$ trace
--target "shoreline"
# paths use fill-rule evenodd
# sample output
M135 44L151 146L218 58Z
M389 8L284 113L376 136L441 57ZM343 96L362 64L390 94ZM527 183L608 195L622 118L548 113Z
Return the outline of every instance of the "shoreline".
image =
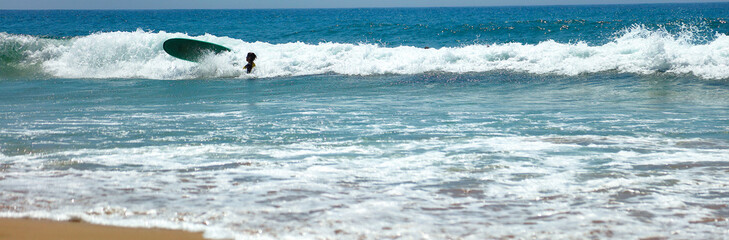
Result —
M152 240L156 239L165 240L204 240L202 232L191 232L180 230L176 230L153 228L136 228L109 226L93 224L85 222L69 221L57 221L37 219L21 218L0 218L0 239L15 240L35 239L42 240L94 240L98 239L113 240L133 239L140 240Z

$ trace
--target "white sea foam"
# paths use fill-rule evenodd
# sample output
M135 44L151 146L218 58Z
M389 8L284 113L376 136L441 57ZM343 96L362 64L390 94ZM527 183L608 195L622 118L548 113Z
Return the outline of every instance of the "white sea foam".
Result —
M408 46L386 47L373 44L326 43L310 44L298 42L275 44L263 42L247 42L237 39L210 35L190 36L181 33L147 32L139 30L134 32L111 32L97 33L65 40L47 39L0 33L0 42L7 45L11 42L24 46L25 64L40 64L46 74L63 78L140 78L163 79L278 77L331 73L353 75L397 74L414 74L436 71L456 73L497 71L502 70L540 74L574 75L610 71L643 74L662 72L678 74L691 74L708 79L720 79L729 78L729 36L718 33L712 41L701 44L694 43L691 29L672 35L664 30L651 30L641 26L635 26L615 34L616 38L606 44L594 46L584 42L562 43L550 40L536 44L508 43L427 49ZM162 49L162 43L167 39L176 37L190 38L217 43L232 48L232 52L210 57L198 64L176 59L166 54ZM254 52L258 55L257 68L252 75L244 74L242 67L245 63L244 58L247 52Z
M34 217L61 220L76 217L95 223L124 226L203 230L209 238L268 239L299 239L371 237L442 238L461 235L465 239L495 238L517 233L520 237L577 238L602 235L592 230L605 228L611 231L609 238L630 238L638 228L644 236L664 233L670 229L680 229L678 236L710 237L724 232L725 219L713 224L690 224L716 215L711 208L695 204L705 202L712 204L721 200L721 196L704 199L700 195L724 191L726 177L722 169L728 152L724 142L707 139L678 139L651 137L607 136L554 136L537 137L525 136L480 136L471 138L414 140L385 145L361 145L356 142L332 143L299 143L249 146L233 144L147 146L134 148L72 150L36 155L22 155L3 158L8 165L0 183L5 192L0 197L6 205L20 208L0 210L0 217ZM128 163L136 166L107 169L86 168L83 163L113 167ZM53 170L65 164L78 169ZM658 224L641 223L642 215ZM610 159L604 163L589 163L601 159ZM60 164L57 159L70 159ZM639 149L653 149L645 153ZM575 154L584 151L590 154Z

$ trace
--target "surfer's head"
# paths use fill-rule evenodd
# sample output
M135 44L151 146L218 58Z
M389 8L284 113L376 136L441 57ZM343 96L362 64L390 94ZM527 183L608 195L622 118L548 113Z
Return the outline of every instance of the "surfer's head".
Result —
M246 61L249 62L253 62L256 58L257 57L255 53L251 52L249 52L246 57Z

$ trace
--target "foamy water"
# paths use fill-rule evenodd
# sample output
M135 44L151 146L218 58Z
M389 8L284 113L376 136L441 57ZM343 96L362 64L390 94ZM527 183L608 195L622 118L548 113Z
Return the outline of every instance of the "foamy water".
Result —
M558 137L486 136L452 140L403 141L387 146L368 146L362 143L323 142L254 147L231 144L197 146L179 145L122 149L73 151L2 158L7 168L2 182L4 206L19 206L2 216L25 216L62 219L73 217L96 223L141 227L160 227L206 231L206 237L279 239L356 237L383 238L402 236L409 238L444 238L458 236L466 239L495 238L527 232L523 237L569 238L602 237L628 238L640 232L639 236L687 236L713 238L727 234L727 220L715 211L722 208L727 179L724 173L729 146L726 142L700 139L686 140L590 136ZM693 144L707 146L703 148L684 147Z
M638 78L577 80L532 78L527 75L445 75L379 78L334 76L287 78L264 81L212 81L96 80L34 81L23 87L12 81L2 83L4 94L0 151L2 217L78 218L94 223L141 227L157 227L203 231L208 238L271 239L368 238L448 238L477 239L515 236L519 238L629 238L637 237L720 238L727 235L726 207L729 146L725 85L696 84L704 81L655 83L662 87L640 84L651 79ZM31 97L21 94L30 86L49 90ZM650 95L663 94L660 105Z
M15 47L22 57L12 64L17 68L37 66L40 73L60 78L135 78L158 79L231 78L272 77L312 75L330 73L352 75L417 74L432 72L464 73L473 72L508 71L542 74L574 75L612 71L641 74L664 73L689 74L708 79L729 79L729 37L718 33L713 41L699 44L695 43L691 27L679 34L671 34L663 30L653 30L637 25L615 34L615 39L603 45L591 45L584 42L562 43L551 40L535 44L513 43L482 44L428 49L407 46L387 47L374 44L322 43L316 44L297 43L274 44L263 42L247 42L233 38L210 35L194 36L178 33L136 31L132 32L106 32L60 40L9 34L0 34L0 45ZM170 56L162 50L162 43L169 38L189 38L217 43L232 48L232 52L210 57L200 64L183 61ZM256 72L252 75L245 74L241 66L245 65L244 57L247 52L255 52L259 57Z

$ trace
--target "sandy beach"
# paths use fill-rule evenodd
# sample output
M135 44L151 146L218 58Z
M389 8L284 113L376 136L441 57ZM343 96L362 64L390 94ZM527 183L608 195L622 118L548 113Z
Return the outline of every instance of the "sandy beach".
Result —
M27 239L40 240L96 240L100 239L111 240L124 240L128 239L145 240L183 240L204 239L201 233L190 232L175 230L158 229L130 228L97 225L81 222L71 222L67 221L61 222L45 220L25 219L6 219L0 218L0 239L7 240L23 240Z

